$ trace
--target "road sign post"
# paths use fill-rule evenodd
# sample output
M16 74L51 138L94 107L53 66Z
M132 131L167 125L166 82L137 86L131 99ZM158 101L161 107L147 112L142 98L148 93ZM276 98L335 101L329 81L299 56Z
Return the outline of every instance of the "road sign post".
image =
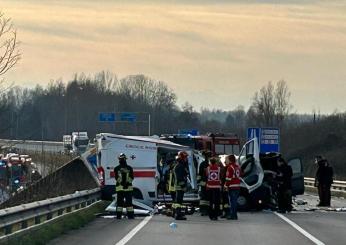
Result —
M265 128L248 128L247 133L248 140L252 139L256 137L258 139L258 143L260 150L261 153L272 152L279 152L280 150L280 130L277 128L272 127L269 127Z
M115 122L116 120L115 113L109 112L102 112L100 113L99 114L99 122Z

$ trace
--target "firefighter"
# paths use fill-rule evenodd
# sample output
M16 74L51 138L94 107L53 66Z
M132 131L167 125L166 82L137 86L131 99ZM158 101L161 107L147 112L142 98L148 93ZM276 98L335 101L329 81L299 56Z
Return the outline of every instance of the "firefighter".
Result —
M174 168L176 164L177 163L173 160L172 160L168 162L168 168L166 176L165 174L166 182L166 189L170 195L172 200L172 205L171 209L167 209L167 215L170 216L174 217L175 205L175 200L176 194L174 176Z
M118 157L119 165L114 168L115 179L116 181L117 204L116 215L117 213L117 219L121 219L122 217L123 208L126 207L128 219L134 219L134 211L132 203L133 193L133 189L132 182L134 178L133 169L132 167L128 165L126 160L127 158L125 154L121 153Z
M229 156L226 156L225 161L225 165L220 164L221 168L221 203L220 207L221 211L220 212L222 216L221 217L221 218L225 218L229 217L230 209L228 192L228 188L226 186L225 188L226 178L226 173L230 163Z
M211 156L211 152L206 150L207 151L203 151L202 154L204 156L205 160L201 163L200 163L198 172L197 181L199 188L199 192L200 200L199 204L200 208L200 212L202 216L204 216L208 214L209 201L206 189L206 183L207 179L205 174L206 170L206 169L209 165L209 159Z
M176 163L173 170L174 176L173 175L174 180L175 198L175 202L173 208L174 216L176 220L186 220L186 218L182 211L183 207L183 200L184 194L187 190L187 180L188 176L187 161L188 154L184 151L179 151L178 154L177 158Z
M212 220L217 220L220 212L220 208L221 186L221 168L219 164L218 163L218 159L214 157L210 159L210 163L206 170L206 176L207 180L206 187L208 195L209 201L209 218Z
M242 171L239 165L236 163L236 159L234 155L229 155L229 165L227 169L226 176L225 188L228 190L229 201L230 205L230 212L228 217L227 215L227 219L236 220L238 219L237 212L237 201L240 191L240 185L241 181Z

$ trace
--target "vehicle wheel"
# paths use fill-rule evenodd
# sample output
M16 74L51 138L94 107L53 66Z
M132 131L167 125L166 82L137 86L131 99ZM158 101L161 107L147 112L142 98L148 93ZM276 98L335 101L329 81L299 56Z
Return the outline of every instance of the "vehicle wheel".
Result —
M249 210L249 201L248 194L245 192L243 192L241 191L237 200L238 206L238 210L241 211L245 211Z

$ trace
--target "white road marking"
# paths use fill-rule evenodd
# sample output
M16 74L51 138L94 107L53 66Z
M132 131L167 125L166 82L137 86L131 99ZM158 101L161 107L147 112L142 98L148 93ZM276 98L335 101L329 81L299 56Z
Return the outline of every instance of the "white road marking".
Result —
M318 245L325 245L325 243L324 243L313 236L298 225L283 215L279 213L275 212L274 212L276 215L289 224L298 231L310 240L315 244Z
M146 217L145 218L145 219L140 222L136 227L131 230L128 234L115 244L116 245L124 245L138 232L148 223L153 216L151 215Z

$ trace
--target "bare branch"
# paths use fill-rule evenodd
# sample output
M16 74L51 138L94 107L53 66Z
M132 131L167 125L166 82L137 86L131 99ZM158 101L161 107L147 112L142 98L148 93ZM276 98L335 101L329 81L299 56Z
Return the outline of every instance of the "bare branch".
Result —
M21 57L21 54L18 49L19 43L17 40L17 32L14 28L10 18L8 18L4 17L4 14L0 12L0 76L4 75L5 73L17 64Z

